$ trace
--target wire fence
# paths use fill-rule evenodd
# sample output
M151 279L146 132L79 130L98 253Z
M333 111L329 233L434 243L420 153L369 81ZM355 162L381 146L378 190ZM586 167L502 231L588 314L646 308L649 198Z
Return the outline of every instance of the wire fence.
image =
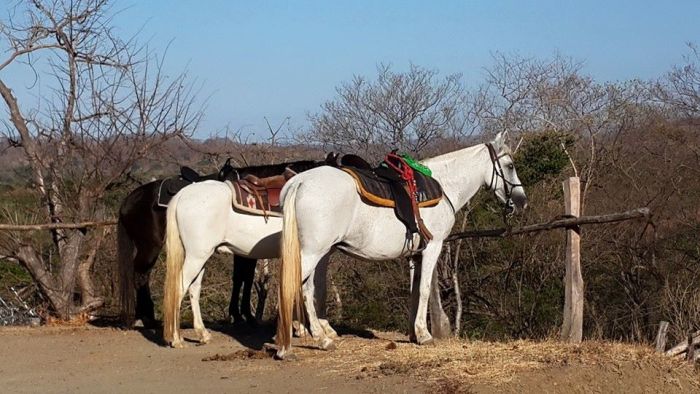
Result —
M27 302L21 297L14 287L9 288L13 295L13 299L3 299L0 295L0 326L23 325L29 325L38 324L39 320L39 316L34 308L29 306Z

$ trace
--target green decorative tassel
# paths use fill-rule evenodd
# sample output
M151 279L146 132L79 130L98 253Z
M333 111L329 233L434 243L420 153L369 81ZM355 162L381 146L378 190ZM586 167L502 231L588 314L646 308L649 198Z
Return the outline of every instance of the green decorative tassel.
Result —
M418 171L427 176L432 176L432 171L427 167L421 164L407 154L401 154L400 156L405 160L407 164L415 170Z

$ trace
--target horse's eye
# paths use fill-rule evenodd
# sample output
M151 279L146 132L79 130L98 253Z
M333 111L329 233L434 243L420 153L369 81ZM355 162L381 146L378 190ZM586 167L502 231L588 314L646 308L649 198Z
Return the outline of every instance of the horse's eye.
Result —
M513 170L514 170L514 164L511 163L507 165L508 169Z

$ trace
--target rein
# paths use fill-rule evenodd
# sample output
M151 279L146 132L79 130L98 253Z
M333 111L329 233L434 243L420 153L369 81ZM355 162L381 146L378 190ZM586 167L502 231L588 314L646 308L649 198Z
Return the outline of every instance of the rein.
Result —
M508 180L505 176L504 171L500 162L500 158L511 154L507 153L503 153L502 155L498 155L495 149L491 143L487 143L486 145L488 149L491 161L492 161L493 167L492 175L490 183L489 188L494 189L496 179L499 178L503 181L505 195L506 205L508 205L511 201L512 193L515 187L522 187L522 183L514 183Z

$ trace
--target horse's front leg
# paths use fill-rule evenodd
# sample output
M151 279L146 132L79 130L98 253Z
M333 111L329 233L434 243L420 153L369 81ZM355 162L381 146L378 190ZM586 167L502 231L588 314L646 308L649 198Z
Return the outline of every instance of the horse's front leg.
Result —
M420 345L432 343L433 339L427 327L427 311L430 294L432 278L442 247L442 242L437 242L433 241L428 243L425 249L422 253L420 268L420 276L418 288L418 301L415 313L415 320L413 325L414 329L415 341ZM416 289L414 285L414 294Z
M202 268L190 286L189 290L190 296L191 307L193 314L193 323L195 331L198 335L200 344L205 344L211 341L211 335L205 327L203 322L199 303L201 290L201 285L205 268Z
M409 339L412 342L416 342L415 324L418 305L420 294L420 280L421 274L420 270L421 264L421 257L418 255L413 255L408 258L410 283L409 285L410 293L409 323L410 324ZM416 272L416 268L418 268L418 272Z

